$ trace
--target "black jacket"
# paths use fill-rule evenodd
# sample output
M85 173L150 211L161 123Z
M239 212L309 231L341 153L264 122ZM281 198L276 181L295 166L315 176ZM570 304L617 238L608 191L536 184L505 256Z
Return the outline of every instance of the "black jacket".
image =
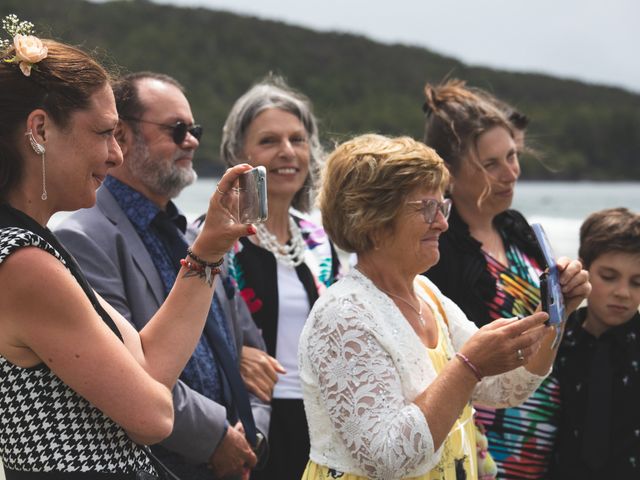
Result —
M440 261L424 274L435 283L442 292L459 306L471 321L479 327L491 322L485 302L496 295L496 282L487 269L487 263L481 249L481 244L470 235L469 228L453 207L449 221L449 229L439 238ZM507 210L494 218L494 224L500 233L506 246L514 244L526 254L532 257L543 267L545 262L532 230L522 214L514 210Z
M607 478L612 480L640 478L640 410L637 403L640 398L640 314L636 313L628 322L612 327L597 338L582 328L588 312L587 308L581 308L569 316L564 336L555 361L553 373L560 383L561 403L559 426L549 478L561 480L575 478L586 480ZM594 395L598 414L609 427L608 434L599 446L597 440L595 446L599 454L587 462L585 457L591 453L583 452L587 423L593 418L589 406L590 391L594 381L600 385L609 384L608 396ZM604 359L596 352L604 347L606 354ZM607 435L601 430L595 436ZM600 375L593 371L597 368Z

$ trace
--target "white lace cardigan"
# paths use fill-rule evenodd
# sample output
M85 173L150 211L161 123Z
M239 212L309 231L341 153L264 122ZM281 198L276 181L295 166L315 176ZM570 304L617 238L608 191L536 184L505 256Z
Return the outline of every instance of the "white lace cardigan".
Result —
M426 349L392 300L355 268L348 275L328 289L314 305L300 338L299 351L300 375L311 443L310 458L316 463L340 471L376 479L390 480L424 475L438 463L441 451L435 451L432 436L424 415L412 402L436 377ZM472 402L495 407L513 406L522 402L536 389L544 377L537 376L522 367L508 373L483 379L473 391ZM443 331L448 331L432 300L417 284L422 281L434 292L442 304L448 320L449 334L446 340L448 352L457 351L477 329L457 306L440 292L434 284L423 276L416 280L416 291L431 308Z

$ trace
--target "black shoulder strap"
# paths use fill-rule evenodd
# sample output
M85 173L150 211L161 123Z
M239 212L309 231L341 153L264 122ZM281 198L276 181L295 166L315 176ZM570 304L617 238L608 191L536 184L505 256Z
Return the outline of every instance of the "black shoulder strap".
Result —
M6 204L0 206L0 227L14 227L21 228L37 235L45 240L52 247L57 251L66 264L67 268L77 281L94 308L103 320L116 335L120 340L124 340L113 320L101 305L93 290L89 284L76 261L49 229L40 225L34 220L22 212Z

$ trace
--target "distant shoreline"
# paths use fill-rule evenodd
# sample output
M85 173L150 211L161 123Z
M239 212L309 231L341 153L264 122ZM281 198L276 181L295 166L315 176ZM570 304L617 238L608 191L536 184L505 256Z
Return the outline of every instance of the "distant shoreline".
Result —
M525 183L547 183L560 184L564 183L572 185L577 184L605 184L610 183L618 185L623 184L633 185L634 184L640 184L640 179L634 180L615 180L617 179L608 180L573 179L518 179L518 185ZM198 175L198 180L216 180L221 177L225 170L221 170L219 175ZM196 170L197 172L197 165Z

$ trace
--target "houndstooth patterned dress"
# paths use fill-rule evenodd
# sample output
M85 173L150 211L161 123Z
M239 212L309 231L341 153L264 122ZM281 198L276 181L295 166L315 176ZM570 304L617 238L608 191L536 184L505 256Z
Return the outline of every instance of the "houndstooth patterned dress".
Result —
M132 473L140 470L156 474L154 469L142 447L130 440L122 428L66 385L44 364L29 368L18 367L0 356L0 454L6 470L37 472L75 472ZM20 228L11 227L0 229L0 265L14 250L27 246L34 246L42 249L53 255L69 268L60 253L46 241L35 233Z

